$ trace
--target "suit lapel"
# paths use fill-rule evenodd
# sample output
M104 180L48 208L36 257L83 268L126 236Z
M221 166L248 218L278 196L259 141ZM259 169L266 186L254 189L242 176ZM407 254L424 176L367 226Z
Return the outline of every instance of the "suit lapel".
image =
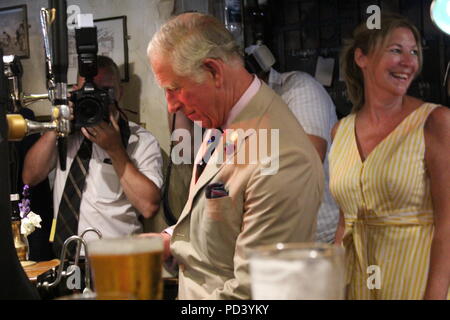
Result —
M271 97L275 93L262 82L261 88L255 96L236 118L230 126L221 137L219 142L207 165L196 183L195 180L197 169L195 164L194 167L190 185L189 196L185 206L178 220L178 224L188 216L192 209L193 203L197 195L211 179L221 171L227 163L231 164L238 161L235 157L243 146L245 141L253 134L255 134L255 130L248 129L257 129L259 123L262 119L267 107L272 101ZM243 137L238 136L239 133L244 133Z

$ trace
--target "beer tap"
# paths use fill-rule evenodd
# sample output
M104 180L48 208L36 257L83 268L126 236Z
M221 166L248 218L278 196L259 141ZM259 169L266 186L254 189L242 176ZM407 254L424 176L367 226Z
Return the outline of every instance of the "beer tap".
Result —
M47 75L47 82L48 94L26 96L24 100L20 94L13 94L18 98L12 101L22 101L25 103L43 99L49 99L53 105L51 122L43 123L24 119L21 115L15 114L7 114L8 130L8 141L20 141L27 135L48 131L56 131L58 136L58 143L57 145L61 169L65 170L66 166L67 144L67 137L71 131L71 111L68 104L67 75L68 63L67 16L67 5L66 0L49 0L50 5L50 9L41 8L40 17L41 28L44 39L44 45ZM49 28L51 32L51 37L50 39Z
M49 10L45 8L40 8L40 21L41 29L43 36L44 46L45 60L47 79L47 86L49 93L48 97L52 102L54 99L54 94L53 96L55 86L54 83L52 67L52 53L51 45L49 40L48 25L53 21L55 13L54 9Z
M68 43L67 20L67 5L66 0L50 0L50 5L55 13L55 18L52 22L52 26L51 30L52 36L52 71L55 88L54 89L54 99L51 103L55 106L52 115L53 119L56 119L58 125L57 129L58 135L58 152L61 170L65 170L66 166L67 144L67 138L71 129L71 112L68 103L67 78L68 62Z
M52 62L52 50L51 43L49 37L49 25L54 21L55 15L55 9L53 8L49 9L45 8L41 8L39 18L40 16L40 22L41 30L43 38L44 45L44 49L47 87L48 93L40 94L23 94L22 100L25 106L38 101L43 100L48 100L53 103L55 99L55 85L53 73Z
M81 248L81 244L84 246L85 254L86 258L88 256L87 245L84 239L84 237L88 232L92 232L96 234L100 240L102 238L102 234L97 228L91 227L86 229L82 232L80 236L75 235L70 237L64 242L60 257L61 263L58 268L55 281L51 283L45 282L37 285L46 289L48 289L57 286L63 278L66 278L71 276L75 273L77 268L79 268L79 260ZM66 257L67 246L73 241L76 241L76 253L74 261L74 264L68 266L65 272L63 269L63 265ZM86 269L85 277L86 276L85 283L86 285L83 294L86 295L91 294L92 292L90 281L90 264L86 261L85 265Z
M77 265L70 265L65 272L64 269L64 262L66 258L66 253L68 245L75 240L77 243L77 247L83 245L85 252L85 256L88 257L88 249L86 241L80 236L74 235L65 240L61 251L60 260L60 264L57 271L56 278L53 282L50 283L46 281L42 283L38 283L37 287L41 287L47 289L54 288L60 283L62 279L71 276L75 272ZM91 279L90 270L90 266L88 261L86 261L85 266L85 289L83 290L83 294L91 294L92 292L91 284L90 279Z
M52 130L56 130L57 127L56 122L42 123L26 119L18 113L23 106L30 101L37 100L34 96L23 96L21 81L22 71L22 66L19 57L12 55L3 56L4 71L3 71L5 76L8 80L9 104L7 117L8 131L8 141L20 141L26 135ZM39 99L47 98L49 94L39 95Z
M85 234L89 232L93 232L93 233L97 234L98 238L101 239L102 239L102 234L99 229L92 227L90 227L86 229L81 233L80 237L84 239ZM74 265L78 265L81 249L81 244L79 241L77 244L75 259L74 261Z
M14 55L7 55L3 56L4 70L4 74L8 80L8 86L10 95L10 99L12 102L12 107L10 111L16 113L21 109L21 94L22 90L20 78L23 72L22 66L18 57Z

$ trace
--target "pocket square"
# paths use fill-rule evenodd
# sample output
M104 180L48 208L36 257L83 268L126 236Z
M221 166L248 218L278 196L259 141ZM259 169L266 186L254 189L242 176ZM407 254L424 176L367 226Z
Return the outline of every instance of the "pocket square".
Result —
M228 196L228 192L225 188L224 184L219 182L220 183L213 183L206 186L205 194L207 199L211 199L224 197Z

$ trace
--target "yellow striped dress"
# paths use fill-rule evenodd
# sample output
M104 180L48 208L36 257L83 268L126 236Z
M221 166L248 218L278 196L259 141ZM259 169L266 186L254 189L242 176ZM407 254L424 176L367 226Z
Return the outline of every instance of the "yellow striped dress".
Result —
M437 105L425 103L406 117L391 133L374 148L364 161L361 160L355 137L355 114L350 115L341 120L329 155L330 169L330 189L344 214L345 220L345 230L343 242L346 251L348 299L422 299L426 287L433 230L433 213L429 179L426 172L425 159L424 124L428 116Z

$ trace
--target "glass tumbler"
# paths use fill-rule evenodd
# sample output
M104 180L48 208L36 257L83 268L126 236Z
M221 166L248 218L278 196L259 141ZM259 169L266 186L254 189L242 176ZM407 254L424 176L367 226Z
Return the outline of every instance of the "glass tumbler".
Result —
M345 298L345 279L344 256L344 248L330 244L318 243L278 243L278 244L256 247L249 252L250 258L250 271L252 299L257 300L340 300Z

